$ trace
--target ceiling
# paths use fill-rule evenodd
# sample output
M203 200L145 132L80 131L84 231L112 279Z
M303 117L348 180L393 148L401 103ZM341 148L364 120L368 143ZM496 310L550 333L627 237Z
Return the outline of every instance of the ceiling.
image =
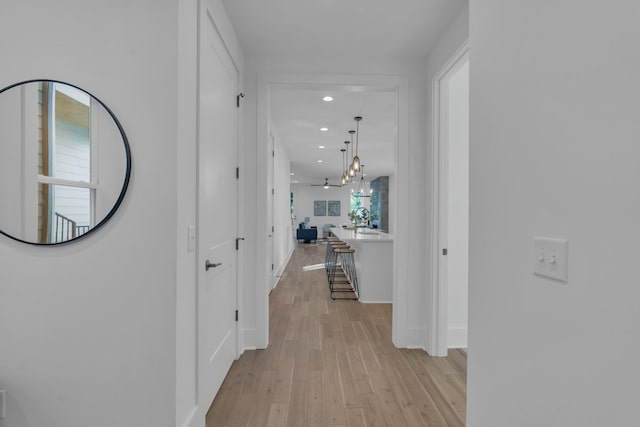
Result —
M393 174L395 143L397 136L397 92L390 90L367 90L361 87L342 87L326 86L315 88L300 88L291 86L282 88L272 88L270 95L271 118L278 136L284 143L291 162L291 183L320 184L327 178L331 184L338 184L343 171L344 161L340 150L346 147L344 141L351 140L348 130L356 130L355 116L364 117L359 126L358 147L358 155L365 166L364 171L370 178ZM321 99L328 94L335 99L331 102L326 102ZM319 131L323 127L327 127L329 131Z
M223 0L224 4L244 52L249 55L300 57L353 56L354 52L363 57L422 58L427 55L443 31L468 0ZM288 86L270 87L270 113L273 125L291 160L291 181L303 184L322 184L327 177L330 183L338 184L342 173L342 155L340 150L350 138L348 130L355 129L354 116L361 116L359 143L359 154L369 179L393 174L395 143L397 139L397 91L345 86ZM335 101L327 103L321 100L324 95L332 95ZM328 127L328 132L321 132L320 127Z
M248 0L222 0L244 51L247 55L330 55L334 56L351 55L355 52L364 56L405 57L420 57L428 54L442 32L468 0Z

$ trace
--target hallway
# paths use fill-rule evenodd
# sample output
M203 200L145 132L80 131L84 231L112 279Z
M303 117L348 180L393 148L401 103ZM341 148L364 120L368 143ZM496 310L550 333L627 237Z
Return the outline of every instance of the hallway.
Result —
M247 351L233 365L207 415L207 427L222 426L354 426L464 426L466 407L466 353L460 350L451 350L447 358L431 358L422 350L396 349L391 342L391 304L362 304L352 301L333 301L329 298L324 270L302 271L303 266L321 263L324 257L325 245L303 245L297 247L278 285L270 294L270 346L267 350Z

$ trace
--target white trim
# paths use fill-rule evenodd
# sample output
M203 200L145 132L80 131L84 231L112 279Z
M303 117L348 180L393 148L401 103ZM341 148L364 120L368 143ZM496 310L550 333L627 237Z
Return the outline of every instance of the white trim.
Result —
M447 320L446 257L441 255L441 250L447 239L447 222L446 209L447 195L441 190L446 187L447 157L446 134L446 126L442 121L446 119L440 113L445 101L441 96L444 80L449 74L463 63L469 52L469 41L465 40L454 54L434 77L432 82L433 104L432 171L432 222L431 226L432 236L432 258L431 295L430 338L426 351L433 356L447 356L447 333L448 329Z
M257 341L257 330L254 328L247 328L242 330L242 334L244 338L244 343L253 343ZM260 348L254 345L244 345L243 347L243 351L245 350L252 349L254 350Z
M413 339L409 329L409 287L411 283L408 272L412 270L410 263L410 237L412 233L410 217L410 199L409 188L411 180L409 164L410 154L409 125L409 97L408 78L404 77L399 80L398 101L398 139L395 149L394 164L395 176L390 181L390 196L389 207L393 209L391 231L394 236L393 253L393 284L392 341L396 347L403 348L422 341Z
M200 427L204 424L205 420L196 418L198 414L198 406L194 406L191 411L182 424L182 427Z
M406 332L407 338L407 345L405 345L406 348L421 349L427 351L424 344L425 328L408 328Z
M39 174L37 176L38 183L58 185L73 187L93 189L97 189L97 184L92 183L84 181L80 181L64 179L46 176Z
M447 333L447 345L448 349L461 348L466 348L467 344L468 328L466 327L449 327Z

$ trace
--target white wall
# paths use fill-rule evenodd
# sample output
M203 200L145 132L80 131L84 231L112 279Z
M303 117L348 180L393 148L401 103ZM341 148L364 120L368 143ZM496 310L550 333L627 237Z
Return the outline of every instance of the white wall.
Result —
M3 61L0 83L2 87L21 80L46 77L72 82L101 98L119 117L130 139L133 158L133 174L130 189L120 210L103 228L87 239L58 247L33 247L0 237L0 387L8 392L7 419L0 421L1 427L173 426L175 422L176 308L176 201L177 33L177 0L65 1L62 8L60 2L5 0L0 7L0 15L6 18L0 27L0 39L12 41L0 44Z
M347 225L351 224L348 214L350 210L350 192L348 188L331 187L327 190L322 187L312 187L308 184L291 184L291 190L294 194L294 213L297 217L293 226L297 229L300 222L303 222L306 216L310 218L310 226L316 226L318 229L318 237L322 239L322 228L324 224ZM341 216L314 216L313 204L315 200L322 200L326 201L333 200L337 200L341 202Z
M449 189L448 196L449 202L447 244L448 252L447 303L448 330L447 347L452 348L467 348L468 312L469 214L469 62L467 61L451 77L447 82L449 96L448 157L449 162L448 177Z
M396 318L394 323L399 332L394 339L399 346L423 346L426 323L425 307L422 302L426 300L425 272L426 242L423 236L411 229L410 212L427 212L427 204L423 198L410 196L424 191L427 171L424 167L426 131L424 119L428 102L424 60L410 60L399 58L320 58L256 57L247 57L246 92L262 94L265 88L257 84L266 76L276 73L308 74L330 76L347 75L365 80L380 76L388 79L392 76L401 82L400 124L398 160L402 167L398 175L390 183L399 189L399 194L392 193L390 206L402 205L403 209L391 210L390 214L398 228L390 230L396 238L396 245L402 255L397 260L400 308L394 311ZM246 195L245 200L253 206L257 207L256 203L262 203L267 191L263 187L264 177L258 177L262 159L257 157L256 153L265 152L267 120L259 118L267 113L258 110L257 98L246 97L246 159L256 166L256 170L249 170L256 185ZM255 311L246 310L246 336L258 346L266 346L265 335L261 331L268 320L265 305L257 305ZM256 288L245 288L245 302L253 303L264 300L263 280L256 273L262 269L264 250L258 245L252 255L255 262L247 262L246 274L256 276ZM244 223L254 222L256 233L263 225L250 215ZM247 212L253 210L247 205Z
M126 156L120 133L115 123L109 114L103 108L95 106L91 112L96 115L91 119L95 120L92 125L93 127L98 121L98 129L92 134L92 138L98 138L98 154L97 175L99 186L96 192L95 206L96 218L96 222L102 220L111 209L118 198L121 192L126 172L126 166L125 162ZM113 167L114 163L120 167Z
M449 60L469 37L469 9L467 4L460 12L448 29L442 36L428 56L426 71L424 77L428 85L425 96L428 101L425 114L425 120L428 133L426 140L427 145L424 164L432 166L434 155L433 120L434 113L432 104L433 92L432 81ZM425 303L422 307L422 322L426 325L421 346L429 353L436 354L436 349L432 348L433 338L431 332L431 310L426 308L433 306L434 286L432 273L437 266L432 265L433 254L432 250L433 234L430 226L432 210L437 207L433 200L432 190L434 183L433 171L428 171L426 178L426 202L425 207L427 214L425 218L425 228L422 235L426 243L425 257L417 262L426 264L425 277L421 279L421 283L426 282L424 294L419 295Z
M197 32L198 0L181 0L178 4L178 130L180 138L174 152L177 162L177 196L176 249L177 253L176 290L176 364L175 368L176 382L176 403L175 426L180 427L189 425L197 405L196 336L196 251L187 252L187 227L196 225L196 205L197 185L196 153L197 129L196 125L197 109Z
M197 166L196 155L197 80L198 0L181 0L177 2L178 32L178 116L178 142L174 148L174 155L177 160L177 198L176 247L177 253L176 308L176 363L175 367L176 383L176 410L175 423L176 427L201 426L204 422L204 415L208 408L198 407L197 395L196 344L196 253L187 251L187 228L196 225ZM238 66L242 75L244 58L236 37L221 0L205 0L217 28L231 56ZM241 241L239 253L240 264L246 245ZM239 139L242 140L242 119L240 116L239 131ZM242 273L238 272L238 287L242 288ZM239 236L244 236L243 225L239 224ZM243 204L239 203L239 209L242 213ZM241 174L240 187L244 180ZM241 302L238 309L242 312Z
M543 2L531 1L490 0L471 3L471 128L470 318L468 384L468 426L473 427L536 427L629 426L638 424L638 390L640 342L637 327L640 323L638 272L640 230L639 163L640 154L638 109L640 58L638 52L640 3L628 0ZM568 284L533 276L533 236L561 237L569 239Z
M274 262L276 279L274 285L276 285L278 277L282 274L291 255L295 247L294 242L295 236L292 232L292 225L290 205L290 190L289 186L290 176L290 163L289 156L273 123L270 123L270 131L274 136L274 187L275 191L274 200Z
M2 92L0 102L0 118L2 122L0 129L0 177L0 192L1 196L0 209L0 230L15 237L22 237L24 216L23 211L23 190L22 167L23 163L22 136L22 130L20 125L22 121L22 100L21 91L17 89Z

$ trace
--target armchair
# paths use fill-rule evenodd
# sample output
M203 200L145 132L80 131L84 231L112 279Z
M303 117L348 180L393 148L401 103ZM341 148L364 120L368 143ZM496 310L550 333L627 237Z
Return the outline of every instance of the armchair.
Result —
M296 237L298 241L303 240L306 244L313 240L317 242L317 228L312 226L311 228L305 228L306 224L304 222L299 224L299 228L296 231Z

